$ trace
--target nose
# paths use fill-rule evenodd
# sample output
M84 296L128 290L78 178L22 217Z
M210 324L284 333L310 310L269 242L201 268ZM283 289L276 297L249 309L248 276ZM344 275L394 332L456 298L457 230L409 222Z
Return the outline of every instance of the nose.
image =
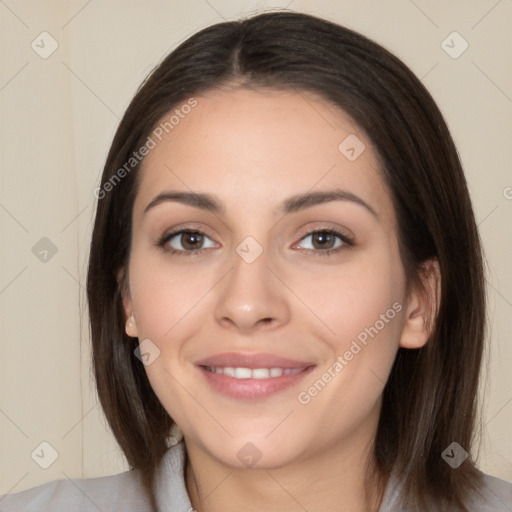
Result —
M214 308L215 319L223 327L245 334L260 330L273 330L289 322L290 316L290 309L284 285L274 274L275 270L269 270L266 256L264 251L254 262L248 263L236 254L233 267L224 280Z

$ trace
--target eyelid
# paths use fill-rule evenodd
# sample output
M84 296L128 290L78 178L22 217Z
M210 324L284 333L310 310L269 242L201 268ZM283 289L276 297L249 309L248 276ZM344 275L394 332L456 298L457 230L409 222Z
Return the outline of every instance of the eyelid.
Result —
M188 231L197 232L209 237L210 238L215 238L211 236L209 228L201 223L185 223L183 224L179 224L171 228L165 230L164 234L158 237L160 240L166 237L177 234L184 231Z
M165 247L171 239L185 232L192 232L200 234L208 238L218 245L218 242L208 232L209 230L203 227L200 228L196 226L198 225L185 224L176 226L165 231L163 235L159 236L155 242L155 245L163 248L163 249L172 253L181 253L198 254L202 251L212 249L210 248L204 248L192 251L177 250L173 248L167 248Z
M300 241L307 236L319 232L331 232L345 239L347 243L354 243L355 236L352 231L347 228L338 225L334 225L329 223L325 223L318 226L311 227L305 229L304 233L299 236L298 241ZM293 244L296 245L297 241Z
M298 249L304 252L322 255L332 255L342 251L354 245L354 236L352 232L346 228L324 224L320 226L312 227L300 236L300 238L290 247L293 249L307 237L321 232L329 233L340 239L342 243L338 247L327 249ZM184 233L196 233L206 237L211 240L214 244L218 244L215 239L208 234L208 229L198 228L197 225L185 224L176 226L168 230L156 241L156 245L162 248L163 250L172 254L193 256L201 254L212 249L212 247L205 247L193 250L182 250L171 247L166 247L171 239Z
M334 256L354 246L354 241L353 237L349 236L338 228L315 228L301 236L299 240L293 244L292 248L299 250L306 254L312 254L315 256L324 256L322 257ZM305 248L307 249L296 248L303 240L312 235L317 233L328 233L338 238L341 242L337 247L322 249L313 249Z

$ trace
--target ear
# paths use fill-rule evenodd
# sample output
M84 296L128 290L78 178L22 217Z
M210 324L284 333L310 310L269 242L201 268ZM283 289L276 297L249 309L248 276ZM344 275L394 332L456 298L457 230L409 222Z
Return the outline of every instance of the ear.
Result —
M422 266L419 277L422 285L417 285L410 291L407 303L404 319L404 323L399 345L404 348L413 349L417 349L423 347L427 342L429 338L436 320L439 308L441 295L441 276L440 267L437 259L432 259L425 262Z
M133 306L130 293L129 285L125 270L123 267L117 274L117 279L122 299L123 307L125 318L125 331L128 336L133 337L138 337L138 331L135 319L133 312Z

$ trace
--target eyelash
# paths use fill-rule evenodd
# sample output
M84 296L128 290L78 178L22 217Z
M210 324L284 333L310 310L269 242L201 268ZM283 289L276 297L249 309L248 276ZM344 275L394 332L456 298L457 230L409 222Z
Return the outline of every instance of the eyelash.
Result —
M210 248L204 248L196 250L186 251L188 250L178 250L165 246L169 241L176 236L186 233L208 236L200 230L188 228L182 228L166 234L158 240L156 245L161 248L164 252L177 256L185 256L190 257L199 256ZM332 256L341 252L353 246L355 244L348 236L341 232L331 228L321 228L307 232L299 241L299 242L311 235L320 233L337 236L343 243L338 248L322 250L320 249L302 249L307 252L313 252L317 255L322 256Z

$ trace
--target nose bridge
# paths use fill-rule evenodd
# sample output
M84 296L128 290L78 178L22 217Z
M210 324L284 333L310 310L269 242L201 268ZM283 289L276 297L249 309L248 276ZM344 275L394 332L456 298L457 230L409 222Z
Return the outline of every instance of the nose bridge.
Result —
M287 322L289 317L289 309L286 296L286 291L268 268L269 263L269 253L251 237L247 237L236 249L233 259L232 269L226 277L222 291L219 296L215 308L216 320L221 324L247 332L259 326L275 326Z
M229 280L230 286L235 292L246 291L254 293L263 292L263 288L248 290L247 288L256 284L263 285L268 278L269 271L267 265L269 264L267 251L263 251L263 246L259 252L249 242L243 241L236 249L236 254L233 258L233 265Z

